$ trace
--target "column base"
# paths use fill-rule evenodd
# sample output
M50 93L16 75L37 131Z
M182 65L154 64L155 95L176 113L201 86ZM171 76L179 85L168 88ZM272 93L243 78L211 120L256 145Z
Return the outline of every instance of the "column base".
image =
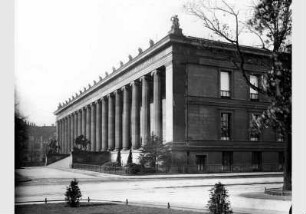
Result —
M139 157L142 152L142 150L140 149L136 149L138 150L132 150L132 159L133 163L138 164L139 164Z
M127 165L127 161L129 156L130 150L121 150L121 161L123 166Z
M128 163L127 162L129 156L130 150L122 150L120 151L121 165L124 166ZM137 150L132 150L132 162L136 164L139 164L139 157L143 150L141 148ZM110 155L110 161L113 162L117 162L118 151L112 150L114 151L109 151Z
M117 161L118 151L116 151L112 150L114 151L109 151L110 155L110 161L112 162L116 162Z

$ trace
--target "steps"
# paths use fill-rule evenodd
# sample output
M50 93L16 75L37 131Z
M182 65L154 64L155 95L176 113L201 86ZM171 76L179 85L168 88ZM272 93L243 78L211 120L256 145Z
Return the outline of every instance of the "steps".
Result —
M71 168L72 162L72 155L71 155L67 156L67 157L55 162L48 165L47 166L47 167L56 168L62 168L64 169Z

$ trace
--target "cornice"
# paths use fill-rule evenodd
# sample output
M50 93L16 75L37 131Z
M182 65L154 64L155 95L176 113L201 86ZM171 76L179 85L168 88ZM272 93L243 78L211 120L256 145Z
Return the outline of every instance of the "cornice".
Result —
M116 70L103 79L101 79L101 77L99 82L95 82L95 83L92 87L89 83L89 89L86 90L78 96L73 98L71 101L71 99L63 106L57 109L54 113L56 115L68 108L70 106L97 90L107 84L113 80L117 77L126 72L127 72L138 65L143 62L151 56L153 55L164 48L166 47L164 46L170 45L171 39L170 40L170 35L167 35L152 46L149 47L149 48L142 52L134 58L125 64L117 70Z
M225 50L235 51L235 46L229 43L204 39L181 35L169 34L154 44L150 41L150 47L143 51L139 48L139 54L133 58L129 55L129 60L126 64L120 63L120 68L117 69L113 68L113 72L102 79L101 76L99 82L94 81L93 87L88 83L88 89L84 88L84 92L80 91L80 94L68 99L64 105L59 107L53 114L57 115L65 110L75 103L81 100L85 97L93 93L102 87L106 85L111 82L119 76L127 72L143 62L156 53L161 50L168 46L175 44L185 44L194 46L203 47L208 46L212 48L227 49ZM261 49L248 46L241 46L242 51L245 53L249 53L266 56L270 56L270 52Z

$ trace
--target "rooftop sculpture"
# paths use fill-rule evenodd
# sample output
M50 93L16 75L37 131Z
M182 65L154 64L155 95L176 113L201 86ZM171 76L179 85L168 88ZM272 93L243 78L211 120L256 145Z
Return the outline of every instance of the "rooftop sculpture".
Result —
M154 44L154 42L151 38L149 41L150 46L151 48Z
M131 60L132 62L132 58L133 59L131 55L128 56L130 62Z
M171 29L169 32L169 34L182 35L182 30L180 27L178 15L175 15L170 18L171 22L172 22ZM82 94L88 90L92 87L89 83L88 85L88 89L85 87L83 87L83 92L82 90L78 91L81 93L75 93L75 98L73 95L71 100L71 98L69 98L68 102L67 100L62 104L63 105L59 104L58 108L60 108L67 104ZM155 43L154 42L151 38L149 41L150 48L151 47L153 47ZM139 47L138 50L138 55L142 54L143 52L142 48ZM128 55L128 58L129 62L133 60L133 57L130 55ZM114 67L112 67L112 72L116 72L116 68ZM105 72L105 77L108 77L110 73L106 72ZM121 68L124 64L121 60L120 62L120 66ZM99 82L103 80L103 79L100 75L99 78ZM97 83L94 79L93 84L93 86L97 84Z
M178 16L179 15L176 15L172 16L170 20L172 21L171 31L170 29L169 34L183 35L182 33L182 29L180 27Z

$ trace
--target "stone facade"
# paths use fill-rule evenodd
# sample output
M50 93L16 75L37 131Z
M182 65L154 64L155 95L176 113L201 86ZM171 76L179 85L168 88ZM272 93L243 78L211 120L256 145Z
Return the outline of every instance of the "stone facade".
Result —
M72 150L75 137L84 134L91 142L89 150L93 152L110 152L111 160L116 160L117 151L121 150L123 159L127 159L128 150L132 149L133 157L136 161L142 145L146 144L149 136L153 134L163 138L166 143L171 143L173 154L173 167L179 170L194 172L226 171L281 170L284 142L277 141L277 136L273 130L268 129L260 136L251 136L249 130L251 115L260 114L269 104L268 98L258 94L252 94L241 73L234 65L231 60L235 57L235 47L226 43L184 36L179 26L177 16L172 20L174 23L169 34L155 44L151 40L149 49L139 52L138 56L133 58L129 55L129 61L108 75L81 91L64 103L59 105L56 111L58 139L61 147L61 153L68 153ZM269 53L260 49L249 47L242 47L246 60L246 67L250 75L260 76L265 70L264 65L269 63ZM226 72L229 77L229 89L225 92L221 90L221 72ZM226 118L227 129L225 138L222 119Z

